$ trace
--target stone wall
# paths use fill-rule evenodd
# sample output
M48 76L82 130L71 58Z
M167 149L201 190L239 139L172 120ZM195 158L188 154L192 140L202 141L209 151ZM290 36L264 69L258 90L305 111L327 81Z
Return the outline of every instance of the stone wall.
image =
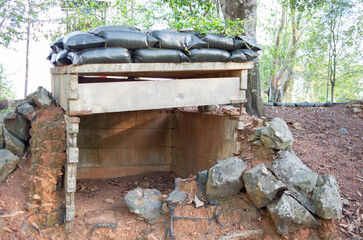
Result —
M35 110L32 117L30 134L31 138L30 143L30 148L32 155L32 165L29 171L30 178L29 185L29 194L28 209L36 211L48 212L60 207L62 200L60 197L60 190L62 182L63 168L66 161L66 148L65 141L66 137L64 117L63 109L52 106Z

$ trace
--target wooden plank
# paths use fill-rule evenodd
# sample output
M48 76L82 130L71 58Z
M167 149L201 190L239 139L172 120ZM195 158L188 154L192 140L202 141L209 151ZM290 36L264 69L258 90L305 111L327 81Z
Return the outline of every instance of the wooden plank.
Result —
M128 176L136 175L146 173L153 172L166 171L170 171L171 169L171 165L169 164L167 165L154 165L132 166L126 166L106 167L84 168L78 170L77 177L77 179L99 179L112 178Z
M92 111L93 114L98 113L116 112L167 108L205 105L216 104L229 104L231 100L244 99L243 92L239 91L240 82L240 78L232 78L193 79L176 81L174 80L141 82L143 83L133 82L102 83L86 84L79 85L79 100L70 100L69 105L70 111Z
M68 74L91 75L117 75L122 76L126 73L160 73L183 72L187 73L192 71L193 72L199 72L222 71L234 70L251 69L253 68L253 62L242 63L226 62L202 62L198 63L134 63L112 64L89 64L78 66L71 66L57 67L51 68L51 74Z

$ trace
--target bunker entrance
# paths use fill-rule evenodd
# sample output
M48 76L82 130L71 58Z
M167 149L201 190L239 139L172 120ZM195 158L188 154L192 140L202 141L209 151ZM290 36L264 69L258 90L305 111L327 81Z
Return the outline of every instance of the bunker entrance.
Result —
M219 159L232 156L236 143L234 139L235 129L237 129L238 121L225 116L186 111L162 110L149 110L145 111L137 111L89 115L80 117L78 137L79 159L77 171L77 179L107 179L123 177L155 172L172 172L181 177L185 177L204 169L208 169Z

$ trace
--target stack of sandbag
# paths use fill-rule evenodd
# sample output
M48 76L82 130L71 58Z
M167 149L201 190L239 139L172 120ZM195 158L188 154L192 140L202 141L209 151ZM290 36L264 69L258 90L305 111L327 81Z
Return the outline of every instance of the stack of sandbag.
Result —
M78 31L70 33L58 39L51 44L51 51L48 58L54 66L75 65L98 63L171 63L194 62L245 62L250 61L258 56L257 51L261 50L260 46L252 39L242 35L230 36L210 33L206 34L201 34L197 32L180 32L168 30L157 30L149 32L143 32L134 27L124 26L102 26L94 29L87 33Z

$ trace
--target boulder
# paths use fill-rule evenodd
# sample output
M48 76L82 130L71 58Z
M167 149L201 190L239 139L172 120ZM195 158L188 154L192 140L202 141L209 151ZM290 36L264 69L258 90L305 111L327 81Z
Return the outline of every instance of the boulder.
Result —
M18 107L18 113L22 116L30 121L31 121L31 118L32 114L34 111L35 110L33 106L27 102L23 104Z
M261 141L265 147L275 150L285 150L291 146L294 140L292 134L284 120L280 118L276 117L277 118L273 118L269 125L261 130L261 135L260 137Z
M322 185L316 187L313 192L312 197L313 203L315 207L315 214L324 219L340 219L342 211L342 207L343 205L339 191L339 187L334 176L330 175L326 175L322 177L324 182Z
M0 152L0 182L2 182L6 179L9 174L13 172L17 165L19 161L19 158L13 154L13 153L6 149L1 149Z
M232 196L238 194L243 187L243 183L241 179L242 174L246 167L245 163L240 159L236 157L232 157L224 160L219 160L216 165L209 169L208 174L208 179L206 185L206 196L208 201L212 201L216 199L221 198Z
M160 215L160 211L163 203L159 200L161 196L160 190L152 189L145 189L137 188L125 194L126 205L129 207L130 211L146 219L151 220L157 219Z
M250 169L243 174L243 181L247 192L250 198L254 203L257 208L261 208L267 206L274 198L279 191L286 189L286 185L280 180L276 179L276 178L266 167L264 163Z
M14 100L9 100L8 103L8 112L6 112L4 118L7 119L15 119L17 115L16 112L16 101Z
M316 227L319 225L317 221L312 214L297 201L289 195L283 194L281 198L274 201L266 207L269 211L273 221L275 223L278 233L283 234L287 234L295 231L301 228L310 227Z
M4 124L5 128L17 138L20 140L25 141L28 135L28 132L30 128L30 125L28 121L23 117L18 114L17 115L15 119L6 119L4 120Z
M32 97L36 105L42 108L50 106L51 102L51 99L49 93L45 88L41 87L39 87L36 92L35 92L28 96L28 97Z
M318 178L318 174L314 172L305 165L295 154L288 151L280 151L278 159L274 161L273 168L280 172L275 174L281 176L286 183L291 184L296 188L306 193L310 193L315 188Z
M217 110L219 107L219 105L215 104L213 105L208 105L202 106L198 106L198 111L202 113L205 112L211 112Z
M181 191L175 190L173 191L172 191L164 201L170 204L179 203L179 202L183 202L185 201L187 197L186 193Z
M5 140L6 148L7 149L15 154L19 156L22 156L24 152L25 146L23 142L18 139L13 135L4 127L3 129L4 135Z

